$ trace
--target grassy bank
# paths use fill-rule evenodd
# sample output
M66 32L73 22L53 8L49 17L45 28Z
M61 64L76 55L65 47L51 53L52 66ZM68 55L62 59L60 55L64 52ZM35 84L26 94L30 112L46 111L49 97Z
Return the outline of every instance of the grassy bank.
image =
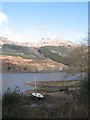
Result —
M39 82L37 81L36 85L37 83L37 91L44 93L42 92L46 93L49 93L61 91L67 91L71 89L69 88L74 89L76 89L80 87L80 85L81 81L77 80L65 80L61 81L52 81L48 82L48 81ZM32 86L34 87L34 82L29 82L31 83L25 82L25 85ZM29 90L26 92L30 93L32 91L30 90L29 92Z

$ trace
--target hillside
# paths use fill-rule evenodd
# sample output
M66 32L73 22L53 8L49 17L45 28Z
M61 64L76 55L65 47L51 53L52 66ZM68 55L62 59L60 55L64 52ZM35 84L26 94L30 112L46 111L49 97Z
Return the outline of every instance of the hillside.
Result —
M18 56L19 56L26 59L31 59L39 61L41 60L50 59L55 61L61 63L68 65L69 65L69 59L68 61L67 56L68 52L72 49L67 47L61 46L46 46L38 48L32 47L21 46L17 45L5 44L4 46L3 44L2 51L2 55Z
M35 46L29 43L25 43L13 42L9 40L6 38L0 37L0 45L2 46L0 50L0 55L1 53L2 57L0 56L1 61L2 59L3 71L4 72L40 72L38 71L45 72L51 72L56 71L67 70L69 63L70 65L70 61L67 57L68 53L70 52L73 47L76 47L73 43L69 41L65 41L60 39L48 39L50 38L44 39L43 37L42 41ZM42 47L39 47L40 46Z
M0 56L0 60L2 60L2 72L58 72L62 70L67 70L67 66L63 64L53 61L48 59L40 61L36 61L31 59L24 59L24 58L17 56L19 57L13 56L6 56L2 55L4 56Z
M37 50L46 57L58 62L68 65L69 65L70 62L68 58L67 59L67 55L70 51L72 49L64 46L43 46L45 47L41 47Z
M44 57L45 56L41 55L40 54L35 47L29 47L17 45L15 45L6 44L2 46L2 55L6 55L17 56L21 56L22 58L33 59L35 60L44 59Z
M48 57L48 58L43 55L43 54L39 52L38 48L33 47L29 47L17 45L8 44L4 44L2 47L2 56L0 58L2 61L2 65L3 67L2 72L51 72L55 71L53 72L64 70L68 69L67 68L67 66L62 63L60 63L56 62Z

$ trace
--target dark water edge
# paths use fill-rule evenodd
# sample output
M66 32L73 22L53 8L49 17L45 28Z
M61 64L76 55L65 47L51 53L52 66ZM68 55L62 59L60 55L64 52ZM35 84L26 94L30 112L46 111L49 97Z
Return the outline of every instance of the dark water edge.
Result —
M31 73L29 74L34 73L54 73L67 72L67 70L55 71L57 70L53 71L55 70L51 71L26 71L22 72L24 71L18 72L15 71L15 72L8 71L10 72L0 72L0 74L18 74Z

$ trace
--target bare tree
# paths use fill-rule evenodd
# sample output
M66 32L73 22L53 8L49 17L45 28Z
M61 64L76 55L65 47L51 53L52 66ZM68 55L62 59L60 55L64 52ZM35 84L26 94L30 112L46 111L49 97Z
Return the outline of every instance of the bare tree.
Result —
M74 73L80 73L85 72L83 73L88 73L88 60L89 54L88 49L88 45L84 44L81 44L80 46L73 48L69 54L68 53L69 60L70 58L71 64L69 66L69 72Z

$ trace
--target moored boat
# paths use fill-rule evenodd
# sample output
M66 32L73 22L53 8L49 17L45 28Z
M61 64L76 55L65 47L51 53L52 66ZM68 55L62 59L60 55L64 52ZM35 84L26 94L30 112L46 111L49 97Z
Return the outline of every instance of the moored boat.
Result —
M32 92L32 96L35 98L40 99L44 98L42 97L44 96L39 93L35 92L33 94Z
M36 75L35 77L35 92L32 93L32 96L37 99L42 99L44 96L41 94L36 92Z

